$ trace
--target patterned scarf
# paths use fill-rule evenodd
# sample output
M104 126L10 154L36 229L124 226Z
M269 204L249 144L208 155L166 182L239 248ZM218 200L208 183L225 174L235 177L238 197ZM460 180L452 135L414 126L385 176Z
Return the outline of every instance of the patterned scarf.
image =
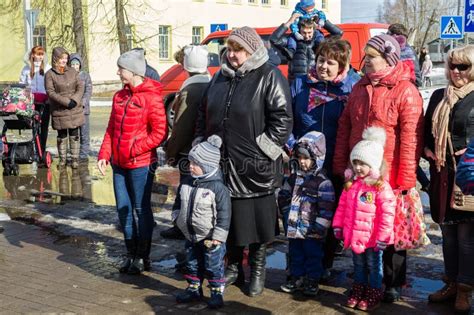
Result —
M435 154L437 158L436 163L437 171L440 172L442 166L444 166L446 161L446 153L447 141L449 134L449 120L452 109L456 103L474 90L474 81L472 81L460 88L456 87L450 83L445 90L444 97L435 109L432 119L432 134L435 139Z
M334 100L339 100L345 102L348 100L348 95L337 95L332 93L328 93L326 88L326 91L322 91L316 88L310 87L309 98L307 109L308 114L315 108L319 106L330 102ZM315 83L324 81L319 79L316 71L316 67L312 67L308 72L308 80ZM349 66L344 71L337 76L332 82L336 84L342 82L347 76L349 70Z

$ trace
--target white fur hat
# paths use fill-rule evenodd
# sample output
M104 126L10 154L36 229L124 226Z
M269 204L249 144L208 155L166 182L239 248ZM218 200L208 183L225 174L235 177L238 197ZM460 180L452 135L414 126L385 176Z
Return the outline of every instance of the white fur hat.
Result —
M365 129L362 135L363 140L357 143L353 148L350 155L350 160L352 164L354 160L358 160L363 162L370 166L374 170L379 171L382 165L384 154L384 149L386 138L386 134L384 129L380 127L370 127Z
M184 48L184 61L183 65L184 69L188 72L195 73L206 73L208 64L208 50L207 46L203 45L189 45Z

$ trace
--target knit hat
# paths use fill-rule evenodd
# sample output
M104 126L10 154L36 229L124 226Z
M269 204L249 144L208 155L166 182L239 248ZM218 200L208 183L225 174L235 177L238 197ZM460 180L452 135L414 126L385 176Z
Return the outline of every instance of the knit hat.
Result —
M186 71L192 73L206 73L208 64L208 49L206 45L189 45L184 48L184 59L183 66Z
M137 50L131 50L122 54L117 61L117 65L121 68L128 70L137 75L144 77L146 70L146 64L145 60L144 51L136 49Z
M300 0L300 6L304 8L312 6L315 6L315 1L313 0Z
M240 45L250 54L252 54L260 48L265 46L261 38L253 28L246 26L234 29L229 35L228 40L232 40Z
M222 141L220 137L216 135L212 135L204 142L202 142L195 146L190 150L188 158L192 162L196 163L203 171L205 175L211 172L215 169L219 167L220 157L220 148L222 144Z
M392 36L386 34L382 34L372 37L367 43L367 45L373 48L379 52L387 61L390 66L395 66L400 60L400 46L396 39Z
M303 156L315 160L315 167L318 172L322 168L325 160L326 150L326 142L324 134L316 131L312 131L307 133L302 137L298 141L296 145L295 152L297 156Z
M379 127L370 127L365 129L362 135L363 140L357 143L353 148L350 155L350 160L352 164L355 159L361 161L368 165L374 170L379 171L382 165L384 154L384 149L386 138L386 134L384 129Z

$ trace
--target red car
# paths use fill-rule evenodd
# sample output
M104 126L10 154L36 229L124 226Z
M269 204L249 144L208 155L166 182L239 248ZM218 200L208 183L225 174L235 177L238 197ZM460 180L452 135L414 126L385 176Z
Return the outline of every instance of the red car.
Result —
M370 23L348 23L336 25L343 31L343 38L349 41L352 47L352 54L351 65L356 69L360 70L363 59L365 45L370 38L376 35L387 32L388 24ZM187 78L187 72L178 64L169 68L161 77L161 82L163 86L164 103L167 109L168 121L171 126L173 114L169 106L174 98L176 93L180 88L182 84ZM220 67L219 57L219 53L225 45L226 39L231 31L225 31L215 32L208 35L201 44L208 46L209 54L209 63L208 70L212 76ZM263 40L268 40L270 36L277 27L269 27L267 28L256 28L257 33L261 36ZM283 55L279 54L281 59L280 69L285 76L287 75L288 65L288 61Z

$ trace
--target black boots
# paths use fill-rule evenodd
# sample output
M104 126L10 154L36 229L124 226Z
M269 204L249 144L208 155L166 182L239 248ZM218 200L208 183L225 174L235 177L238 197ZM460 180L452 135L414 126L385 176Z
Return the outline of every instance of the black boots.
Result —
M244 247L236 246L229 246L227 252L227 267L225 271L225 277L226 281L225 285L226 287L234 284L238 286L244 285L245 281L245 277L242 265Z
M119 268L119 273L127 273L131 275L138 275L145 271L149 271L151 268L151 261L149 257L151 246L151 240L139 240L138 244L133 240L124 240L127 248L127 256Z
M263 292L265 280L266 251L266 244L255 243L249 245L249 263L251 270L251 276L249 290L249 296L253 297L259 295Z

